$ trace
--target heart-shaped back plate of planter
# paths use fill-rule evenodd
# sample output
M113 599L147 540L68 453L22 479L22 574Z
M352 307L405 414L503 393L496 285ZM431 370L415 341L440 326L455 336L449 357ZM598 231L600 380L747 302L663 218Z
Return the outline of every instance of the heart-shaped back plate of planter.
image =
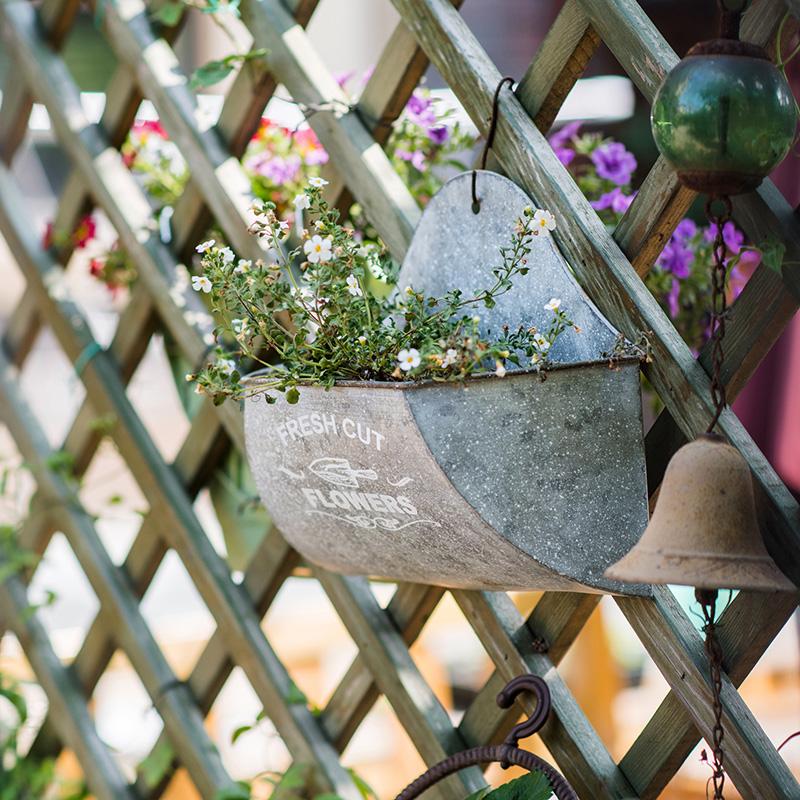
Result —
M499 332L503 325L548 328L553 315L544 307L555 297L582 331L568 330L557 339L549 355L552 365L542 372L509 369L507 376L478 376L463 382L347 382L331 388L303 387L300 404L246 402L245 426L248 454L264 504L289 542L310 561L336 571L461 588L493 590L560 590L644 594L648 587L620 584L603 577L603 572L638 541L648 517L638 360L626 357L608 363L618 335L582 291L550 236L534 237L526 275L514 277L512 290L498 298L496 307L480 311L483 333ZM500 247L508 247L517 220L531 201L514 183L494 172L477 172L478 213L472 212L471 172L452 178L430 202L421 218L400 273L399 284L437 297L456 287L467 293L492 286L492 269L501 264Z

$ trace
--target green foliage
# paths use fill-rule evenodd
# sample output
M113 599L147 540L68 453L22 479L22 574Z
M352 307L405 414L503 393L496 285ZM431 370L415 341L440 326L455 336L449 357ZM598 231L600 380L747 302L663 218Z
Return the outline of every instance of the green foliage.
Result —
M175 753L171 745L167 742L161 742L149 753L147 757L140 762L138 768L148 788L155 788L167 774L172 764L175 757Z
M196 69L191 77L190 86L194 89L209 87L223 80L233 71L237 64L244 64L251 61L263 58L268 52L264 49L255 49L243 54L236 53L228 55L221 59L210 61Z
M532 772L511 781L483 795L479 795L475 800L549 800L552 796L552 788L546 776L540 772ZM469 800L473 800L472 796Z
M172 27L178 24L182 18L187 6L179 0L164 3L152 12L150 16L153 20L162 24L168 27Z
M377 297L368 290L367 276L390 272L389 258L376 246L365 246L338 222L338 215L321 197L322 179L316 178L302 197L317 233L304 235L304 245L282 255L289 224L278 219L272 203L262 205L251 231L266 239L281 260L268 264L237 259L229 247L219 247L211 240L200 245L204 275L193 277L194 289L211 295L212 310L220 323L215 333L231 344L197 376L190 376L215 402L262 393L268 402L275 402L273 391L285 392L289 403L297 402L301 383L330 387L338 380L461 380L475 373L492 371L504 376L507 363L537 369L548 366L548 354L557 337L574 326L556 297L546 307L554 316L547 331L521 327L513 331L504 328L497 339L488 342L480 333L480 309L494 307L497 298L511 290L513 277L528 273L527 259L533 236L546 235L556 222L549 212L527 208L515 227L510 245L499 252L500 265L491 270L493 285L466 298L458 288L439 298L428 297L409 286L388 297ZM266 380L257 387L244 388L238 363L244 360L267 367ZM276 365L262 355L266 346L279 361Z

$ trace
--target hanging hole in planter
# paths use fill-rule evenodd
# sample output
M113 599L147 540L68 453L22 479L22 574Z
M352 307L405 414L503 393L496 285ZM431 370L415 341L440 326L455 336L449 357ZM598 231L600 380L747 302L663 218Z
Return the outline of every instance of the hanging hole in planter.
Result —
M246 402L245 429L248 454L264 505L289 542L310 561L336 571L461 588L492 590L534 589L646 594L647 587L618 583L602 576L606 568L624 555L639 538L648 520L638 358L620 357L612 370L602 354L613 351L619 336L582 291L550 236L532 237L529 274L515 279L513 290L499 297L495 307L481 311L481 333L499 330L503 324L546 327L550 298L559 298L581 331L562 335L552 347L546 382L539 372L509 369L505 377L489 374L464 381L341 382L330 388L300 386L301 402L290 406L281 394L276 403ZM400 273L399 284L437 297L458 286L466 292L485 286L517 220L531 201L518 186L494 172L477 172L482 208L477 220L465 199L470 193L471 172L455 177L430 201L417 228ZM256 374L246 380L256 389L260 379Z

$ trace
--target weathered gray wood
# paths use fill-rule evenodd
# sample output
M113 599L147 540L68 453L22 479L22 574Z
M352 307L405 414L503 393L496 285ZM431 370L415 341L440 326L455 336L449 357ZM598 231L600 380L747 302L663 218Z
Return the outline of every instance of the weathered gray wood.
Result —
M15 368L0 354L0 399L3 405L3 418L36 479L39 491L62 504L63 511L59 517L60 525L100 602L117 620L115 634L118 644L125 652L164 721L165 727L182 761L192 773L198 787L204 797L212 800L220 790L234 788L234 783L225 771L220 757L204 730L200 713L183 686L179 684L140 613L136 600L112 563L87 514L81 507L74 492L61 476L49 470L47 460L50 451L45 438L19 392Z
M453 595L497 668L499 674L506 682L517 675L529 672L540 676L548 683L553 705L550 719L539 734L558 765L580 796L595 798L630 798L635 794L547 656L538 652L529 638L525 640L526 647L513 635L524 626L524 621L508 596L501 593L484 593L455 591ZM521 704L526 713L532 714L535 706L531 699L522 697Z
M376 684L392 706L398 718L420 754L429 766L448 756L465 749L464 741L453 727L445 710L419 672L408 651L406 644L387 616L378 605L366 579L337 575L314 567L313 573L324 589L373 674ZM455 800L462 800L466 791L473 792L485 785L480 769L472 767L440 784L441 796Z
M706 658L701 637L694 628L667 587L656 587L654 599L617 598L618 604L647 650L699 729L708 733L713 725L711 690ZM779 800L800 797L800 786L770 740L759 726L727 675L723 674L722 700L725 735L726 768L738 790L746 796Z
M226 567L207 538L175 473L168 468L131 405L113 365L104 353L99 353L80 375L101 413L114 413L120 422L111 433L139 485L150 500L151 510L161 515L165 529L226 638L287 744L299 760L309 759L318 761L323 769L319 785L335 788L345 798L356 796L357 790L349 775L339 764L333 749L323 736L318 724L307 709L287 702L291 686L289 676L261 632L259 622L241 589L232 582ZM66 353L74 359L95 341L80 313L71 303L54 299L47 291L45 275L56 269L45 253L36 249L18 217L22 209L9 207L8 199L14 195L13 183L7 171L0 170L0 222L7 240L11 240L30 286L38 291L41 305L49 308L51 325Z
M136 800L137 796L127 783L107 746L100 740L76 682L53 650L46 632L35 615L31 615L24 586L18 577L12 577L0 586L0 614L11 626L48 698L50 711L60 735L80 760L90 789L97 800Z
M313 107L323 106L332 110L319 111L310 117L309 123L328 152L336 155L337 168L347 175L350 188L396 258L402 258L419 214L417 206L406 187L393 170L387 156L371 136L356 112L348 110L348 100L313 49L303 31L298 28L289 14L276 0L265 0L258 3L246 4L242 9L243 18L252 32L256 45L270 51L267 60L269 67L297 101Z
M520 100L542 133L547 133L567 95L582 74L600 44L600 39L589 23L589 19L580 7L579 0L566 0L537 53L515 91Z

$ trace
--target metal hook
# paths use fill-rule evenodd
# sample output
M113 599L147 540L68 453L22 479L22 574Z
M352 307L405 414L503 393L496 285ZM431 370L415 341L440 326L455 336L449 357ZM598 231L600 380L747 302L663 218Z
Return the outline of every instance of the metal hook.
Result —
M481 157L481 164L480 169L485 170L487 165L488 151L492 147L497 125L499 104L499 98L500 92L504 84L507 83L512 87L514 83L514 79L510 77L505 77L498 83L493 97L492 110L492 114L489 128ZM477 170L473 168L471 185L472 203L471 207L474 214L478 214L480 210L480 201L477 195Z
M513 727L503 743L517 748L519 740L530 736L539 731L548 719L551 708L551 698L548 686L541 677L529 674L516 677L505 686L498 694L496 700L498 707L506 709L510 708L521 693L528 691L534 694L538 700L534 713L526 720ZM507 768L508 764L502 761L501 766Z

